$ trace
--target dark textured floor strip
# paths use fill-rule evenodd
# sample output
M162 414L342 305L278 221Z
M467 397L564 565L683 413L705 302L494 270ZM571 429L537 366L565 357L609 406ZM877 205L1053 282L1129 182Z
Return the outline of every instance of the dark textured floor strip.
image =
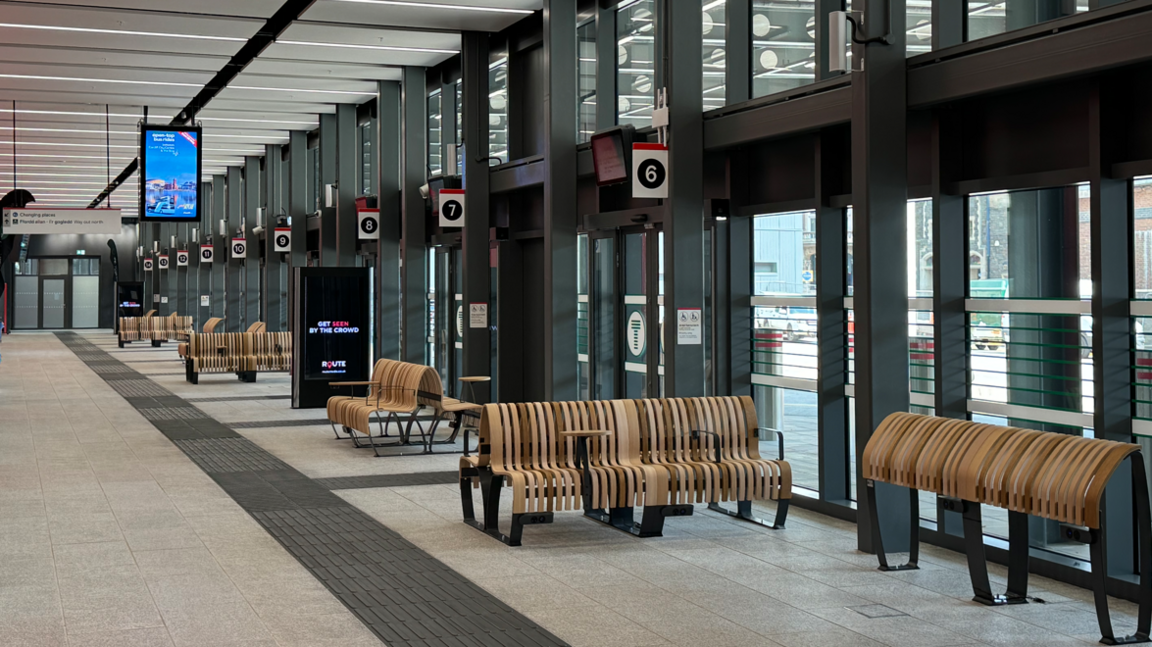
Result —
M318 418L314 419L271 420L226 423L228 426L234 429L250 429L280 427L291 427L321 425L328 427L332 423L326 418Z
M262 400L284 400L291 399L292 395L253 395L251 396L237 396L217 397L195 398L186 398L185 402L196 403L223 402L239 401ZM161 360L146 360L149 361L163 361Z
M455 471L436 472L378 475L320 478L313 481L330 490L412 486L419 485L454 484L459 483L459 473Z
M196 408L132 369L110 373L98 373L193 460L389 647L428 647L448 645L472 647L566 646L562 641L384 525L331 492L330 482L343 479L310 479L214 419L190 414ZM88 365L110 366L116 359L75 333L56 333L60 340ZM390 477L409 481L438 475L409 475ZM355 481L374 477L347 477Z

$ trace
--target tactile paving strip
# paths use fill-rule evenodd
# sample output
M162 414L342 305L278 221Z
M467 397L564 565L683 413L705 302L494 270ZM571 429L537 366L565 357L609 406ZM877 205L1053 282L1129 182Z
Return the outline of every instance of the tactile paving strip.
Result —
M358 487L385 487L369 476L312 480L212 418L202 417L189 420L152 417L195 407L147 379L115 379L118 374L106 373L100 375L178 446L381 639L391 647L491 647L567 646L562 641L375 519L352 506L329 490L353 478L364 485ZM56 333L63 343L91 364L118 361L75 333ZM425 475L392 475L393 484L419 485L418 479L456 479L455 471Z
M139 409L146 419L153 420L184 420L204 418L207 417L198 408L188 407L154 408Z
M173 440L173 442L206 472L210 474L215 473L255 471L266 471L291 469L288 465L277 459L245 438L215 438L209 439Z
M320 478L313 481L330 490L412 486L419 485L458 484L460 477L457 471L376 475Z
M235 401L268 400L274 400L291 399L292 395L253 395L251 396L235 396L217 397L195 398L188 398L184 401L195 403L230 402Z

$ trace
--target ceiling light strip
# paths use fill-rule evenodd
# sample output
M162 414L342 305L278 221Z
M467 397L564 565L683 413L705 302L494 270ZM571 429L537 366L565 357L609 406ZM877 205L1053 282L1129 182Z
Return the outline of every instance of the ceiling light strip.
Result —
M429 2L420 2L401 0L333 0L350 3L416 8L435 9L453 11L466 11L508 14L529 15L535 12L531 10L485 6L479 6L452 4L445 4Z

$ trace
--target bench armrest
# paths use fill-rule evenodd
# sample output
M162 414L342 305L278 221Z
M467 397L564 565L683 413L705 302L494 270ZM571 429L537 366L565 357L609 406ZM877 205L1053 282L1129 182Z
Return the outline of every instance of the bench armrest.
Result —
M705 430L691 430L690 434L691 440L701 440L701 434L706 434L713 437L715 440L715 457L714 462L718 464L722 463L721 450L721 439L717 433Z
M759 440L769 440L776 439L778 442L778 460L785 460L784 439L784 434L782 431L770 428L755 428L754 433Z

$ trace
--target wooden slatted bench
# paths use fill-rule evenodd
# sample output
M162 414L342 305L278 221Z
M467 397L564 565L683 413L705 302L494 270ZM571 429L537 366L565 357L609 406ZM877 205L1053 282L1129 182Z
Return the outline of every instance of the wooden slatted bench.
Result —
M148 315L141 317L120 317L120 332L118 338L118 344L122 349L125 344L135 341L151 341L153 347L159 347L164 341L175 341L186 338L192 331L192 316L180 316L176 312L166 317L159 317Z
M882 570L917 569L919 515L917 490L936 493L944 509L962 514L964 538L975 601L989 605L1027 603L1028 515L1059 521L1065 539L1089 544L1091 576L1098 619L1104 645L1148 642L1152 619L1152 521L1144 465L1140 445L905 413L894 413L881 422L863 451L862 464L873 537ZM1107 573L1102 502L1105 487L1125 459L1130 461L1138 538L1139 610L1136 634L1122 638L1114 635L1108 608L1106 586ZM909 563L892 568L885 557L877 512L876 483L889 483L910 488L912 505ZM981 505L1007 509L1009 516L1009 570L1007 594L996 595L991 592L984 549Z
M291 333L190 333L185 361L186 381L198 385L200 373L235 373L238 379L247 382L255 382L257 372L285 372L290 370L292 349Z
M378 458L380 447L410 444L413 437L412 426L417 425L425 453L432 453L433 444L453 443L463 423L464 416L476 414L480 406L465 401L444 396L439 374L432 367L386 359L379 359L374 366L371 380L364 382L338 382L331 385L336 388L350 388L350 395L329 397L327 408L328 419L338 440L342 430L356 447L371 447ZM451 417L452 434L445 440L435 442L434 437L440 423ZM434 413L430 427L427 431L417 419L419 412L430 409ZM375 440L389 437L387 426L394 422L399 430L398 439L385 442ZM380 433L373 436L371 425L374 416ZM355 395L355 389L364 389L364 396ZM360 443L359 436L366 436L368 443Z
M205 323L202 330L203 333L213 333L218 325L223 322L223 318L213 317L215 318L209 318ZM190 334L185 337L185 341L178 345L178 355L181 357L186 357L188 353L188 344L187 340L192 335Z
M586 516L642 537L661 536L665 517L692 515L694 503L707 503L711 509L758 522L751 514L751 499L777 499L778 509L774 527L783 528L791 495L790 469L787 462L760 460L755 435L755 414L750 398L692 398L684 399L502 404L485 406L480 422L478 455L461 458L461 494L465 522L510 545L520 545L523 525L552 522L553 511L573 509L579 500ZM498 529L500 490L506 481L512 488L512 530L507 536ZM482 522L476 521L471 492L472 486L479 486L484 509ZM720 501L739 501L735 514L719 507ZM634 506L643 506L641 521L634 521Z

